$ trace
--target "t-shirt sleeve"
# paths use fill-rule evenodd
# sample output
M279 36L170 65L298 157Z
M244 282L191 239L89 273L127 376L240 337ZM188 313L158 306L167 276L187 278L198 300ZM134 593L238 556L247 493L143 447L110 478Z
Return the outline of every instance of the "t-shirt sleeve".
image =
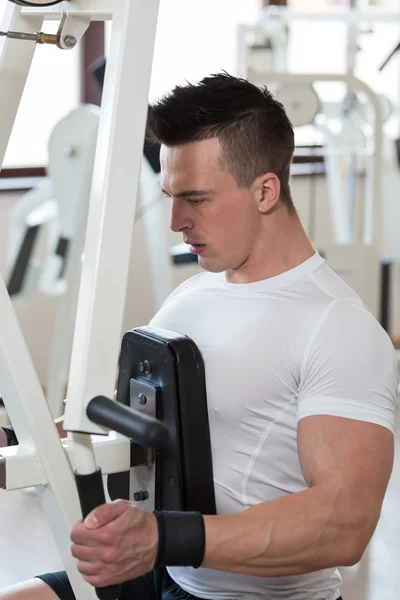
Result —
M389 336L369 312L362 306L345 301L333 301L313 333L306 350L301 370L298 397L298 420L311 415L331 415L379 424L394 432L396 402L399 380L395 351Z

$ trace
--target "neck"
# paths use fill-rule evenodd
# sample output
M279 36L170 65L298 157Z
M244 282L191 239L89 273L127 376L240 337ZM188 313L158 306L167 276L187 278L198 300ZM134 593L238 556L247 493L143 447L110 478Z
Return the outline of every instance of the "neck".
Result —
M286 208L282 206L273 213L266 215L260 228L260 233L246 260L238 269L226 271L226 281L233 283L250 283L274 277L303 263L315 254L315 250L307 236L297 214L289 214Z

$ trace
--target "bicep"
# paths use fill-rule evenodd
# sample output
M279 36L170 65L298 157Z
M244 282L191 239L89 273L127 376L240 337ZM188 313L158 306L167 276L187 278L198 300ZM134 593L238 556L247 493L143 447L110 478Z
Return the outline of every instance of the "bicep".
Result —
M337 501L348 507L348 511L356 510L361 512L373 531L378 521L383 500L392 470L394 457L394 437L391 431L383 426L357 420L325 415L317 415L302 418L298 424L298 449L300 464L304 478L310 487L321 486L329 486L337 495Z

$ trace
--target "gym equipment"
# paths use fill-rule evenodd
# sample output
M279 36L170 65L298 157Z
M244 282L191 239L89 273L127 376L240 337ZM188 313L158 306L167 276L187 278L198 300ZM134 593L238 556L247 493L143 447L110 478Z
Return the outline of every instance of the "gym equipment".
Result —
M18 308L30 302L37 293L59 297L50 362L45 383L46 395L53 417L58 418L63 412L63 403L70 359L83 249L100 112L97 106L83 105L73 110L58 122L51 133L48 148L49 159L46 179L36 188L29 191L16 201L10 212L7 276L7 286L9 294ZM160 164L153 147L145 143L141 169L139 194L140 208L135 219L143 218L148 245L155 305L158 309L173 287L166 251L167 245L165 225L159 216L147 212L163 198L159 182ZM47 237L47 247L44 256L39 260L34 255L39 238L45 233ZM92 72L104 85L105 61L98 61ZM155 226L159 233L154 235Z
M394 201L388 211L382 174L384 168L387 179L388 159L386 148L387 141L381 127L391 114L391 107L386 98L373 92L371 88L354 76L356 57L358 50L357 37L363 32L359 23L382 21L400 20L400 12L370 7L366 10L342 7L310 12L289 7L266 6L263 10L258 21L252 25L240 25L238 29L238 71L256 85L267 85L284 105L295 127L312 126L322 138L322 148L318 148L318 153L323 156L328 190L333 237L332 243L326 244L312 230L308 232L316 247L324 254L329 265L360 295L377 318L387 312L381 301L385 296L380 288L382 261L391 245L390 257L397 251L394 228L395 220L387 217L397 211ZM287 44L280 43L284 37L288 43L289 27L293 21L303 19L313 21L337 20L347 25L347 74L318 73L312 74L295 74L287 72ZM320 82L341 82L347 91L343 103L320 103L317 92ZM357 185L361 174L364 180L364 194L362 198Z
M10 212L7 281L8 292L18 307L29 302L38 293L59 298L50 362L45 383L46 395L52 413L55 418L62 414L64 397L70 357L81 267L81 258L84 240L99 120L99 108L92 105L83 105L73 110L57 123L52 132L49 141L49 160L46 178L41 185L23 195L13 206ZM33 256L39 236L45 233L47 237L47 246L44 257L40 260Z
M160 144L150 144L145 138L140 180L139 197L140 208L137 212L136 219L143 218L148 253L150 265L150 275L152 283L155 310L159 309L166 298L173 290L173 278L169 267L168 246L168 236L163 218L159 211L152 211L153 208L163 201L165 197L161 190L159 177L161 169L159 156ZM100 57L90 66L90 71L94 76L101 90L103 90L104 82L104 76L107 62L105 57Z
M122 342L119 366L117 401L145 415L162 420L169 430L171 443L154 456L151 452L146 455L140 450L132 448L132 458L133 466L130 479L130 489L128 493L129 480L128 473L121 476L109 475L108 482L110 497L123 497L136 500L149 510L181 510L198 511L204 514L216 514L207 406L204 365L200 352L192 340L187 337L160 328L144 327L135 329L125 334ZM155 469L151 468L155 461Z
M42 7L48 6L52 6L60 3L64 0L54 0L50 2L47 0L35 0L31 1L21 0L10 0L16 4L23 6L29 7L44 6Z
M159 0L150 0L144 3L140 0L71 0L47 7L37 6L24 7L11 3L7 6L1 28L2 32L20 32L33 37L39 32L45 19L54 19L60 22L55 44L66 50L75 46L93 20L112 20L109 61L112 66L106 72L94 167L71 364L64 427L68 431L73 452L70 460L79 474L90 475L97 472L97 463L103 468L103 473L130 470L129 440L121 436L112 438L105 426L96 424L89 418L87 410L92 400L99 397L112 398L120 339L129 259L143 144L150 76ZM7 489L40 485L42 505L62 557L77 600L95 599L95 590L83 580L70 553L70 530L81 517L80 503L70 463L58 435L4 283L0 279L0 377L4 402L20 443L16 446L1 449L0 469L6 479ZM5 35L0 38L0 158L2 163L36 46L33 41L20 41ZM90 433L109 437L102 444L92 443ZM111 590L107 597L116 598L116 590ZM100 497L94 502L100 503L104 500L99 486Z

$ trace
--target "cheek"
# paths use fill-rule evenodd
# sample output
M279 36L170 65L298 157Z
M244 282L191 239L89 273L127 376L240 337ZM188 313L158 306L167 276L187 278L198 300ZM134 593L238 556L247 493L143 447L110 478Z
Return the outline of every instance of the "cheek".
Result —
M221 197L211 205L208 206L206 211L202 214L197 222L199 229L207 237L210 248L213 247L216 252L220 251L229 252L229 254L234 254L243 250L243 245L247 246L247 242L251 242L254 236L257 217L253 203L247 195L234 196L236 194L230 194L225 197Z
M242 240L250 235L253 230L255 221L253 212L247 207L242 205L232 207L232 210L221 213L219 220L221 232L224 237L228 237L234 241L237 240Z

